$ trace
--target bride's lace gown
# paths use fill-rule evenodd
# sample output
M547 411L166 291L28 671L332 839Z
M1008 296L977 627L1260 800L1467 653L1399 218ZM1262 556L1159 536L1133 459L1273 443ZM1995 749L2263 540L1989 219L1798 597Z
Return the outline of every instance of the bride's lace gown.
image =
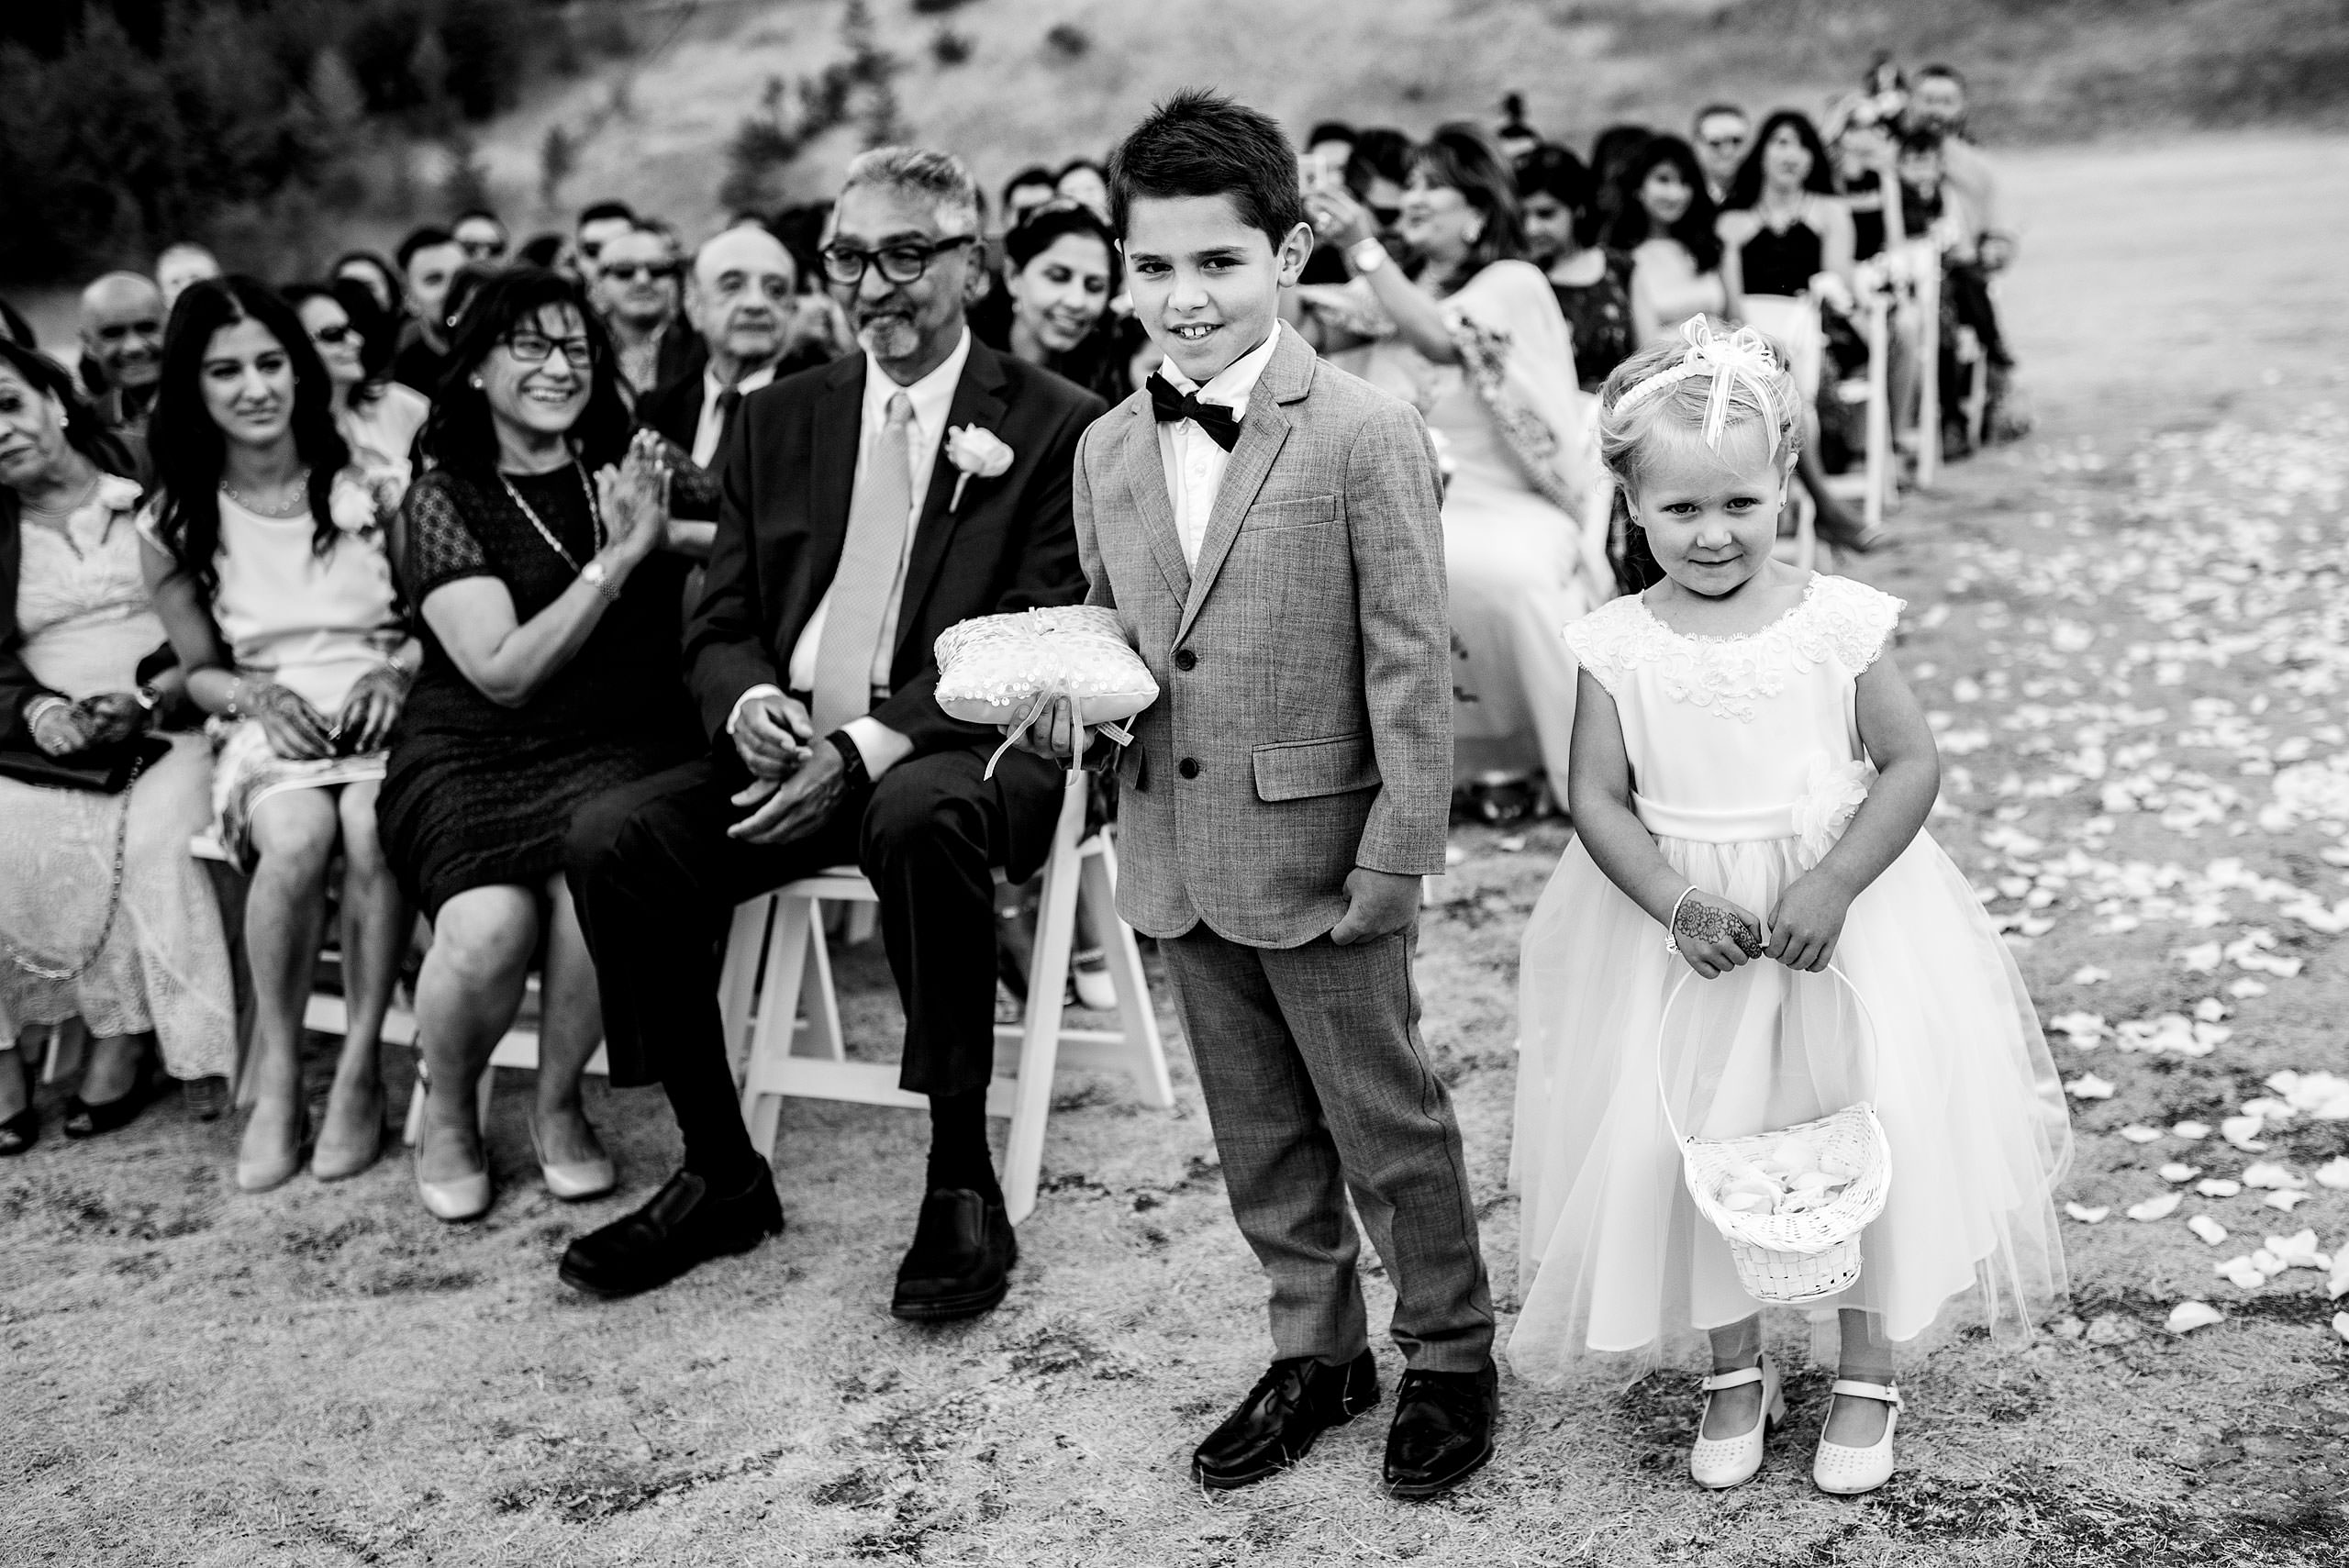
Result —
M131 789L119 910L103 948L76 979L52 982L32 974L15 954L52 971L81 962L106 926L124 797L0 781L0 1042L14 1043L23 1029L79 1017L97 1038L154 1031L170 1075L184 1079L234 1072L236 1024L229 957L216 898L188 844L210 822L210 749L201 736L183 734ZM25 663L43 684L72 698L135 689L138 662L161 645L165 636L140 576L138 537L130 519L139 486L106 475L92 501L70 518L65 531L24 525L17 606Z

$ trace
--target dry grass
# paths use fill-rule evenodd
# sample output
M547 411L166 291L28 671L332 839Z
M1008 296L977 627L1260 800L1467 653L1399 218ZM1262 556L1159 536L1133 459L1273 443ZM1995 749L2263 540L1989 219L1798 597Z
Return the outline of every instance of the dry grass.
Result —
M1186 1451L1261 1364L1261 1286L1229 1218L1196 1089L1179 1060L1180 1113L1139 1113L1112 1084L1065 1083L1015 1295L987 1320L939 1332L894 1323L884 1307L920 1161L920 1121L885 1110L796 1104L786 1110L779 1174L792 1227L782 1241L631 1303L588 1305L552 1277L565 1239L638 1200L674 1159L674 1140L649 1092L595 1096L629 1187L618 1200L565 1209L528 1180L521 1083L508 1075L493 1135L503 1194L487 1224L451 1230L422 1216L395 1162L350 1184L244 1199L228 1187L230 1129L190 1125L173 1103L89 1147L51 1142L0 1170L1 1562L87 1564L772 1564L881 1561L1073 1564L1530 1563L2310 1565L2342 1561L2349 1382L2312 1273L2243 1297L2208 1274L2210 1253L2176 1224L2069 1227L2076 1318L2020 1355L1962 1341L1913 1377L1896 1484L1859 1503L1814 1495L1804 1466L1825 1387L1807 1372L1762 1479L1725 1496L1696 1493L1679 1473L1694 1402L1688 1375L1545 1393L1511 1383L1500 1459L1453 1500L1406 1508L1377 1494L1378 1415L1332 1435L1296 1473L1227 1499L1204 1499L1184 1479ZM1913 628L1902 652L1930 708L1956 709L1955 681L2023 662L2062 584L2042 568L2051 551L2156 527L2125 461L2154 428L2281 418L2324 394L2349 340L2325 296L2343 235L2343 143L2279 141L2036 158L2016 168L2019 194L2041 217L2009 300L2020 347L2044 390L2049 443L1975 462L1898 520L1910 544L1865 574L1949 619ZM1546 828L1520 845L1472 829L1423 939L1429 1037L1457 1092L1496 1279L1511 1307L1516 1207L1506 1193L1517 931L1563 840ZM2095 1203L2143 1194L2158 1156L2105 1134L2119 1124L2226 1108L2277 1066L2342 1068L2343 943L2308 940L2309 973L2241 1006L2228 1047L2197 1062L2058 1051L2067 1076L2089 1066L2121 1084L2118 1097L2085 1110L2073 1195ZM2021 954L2043 1014L2085 1006L2123 1018L2205 995L2166 962L2181 927L2106 935L2072 915ZM2019 690L1965 710L1994 732L1937 833L1973 871L2000 772L2036 773ZM2311 833L2176 836L2141 815L2117 833L2113 852L2195 864L2222 852L2330 886ZM2208 284L2145 245L2148 219L2111 194L2143 191L2171 204L2165 238L2248 217L2262 243ZM2232 1229L2349 1230L2349 1195L2322 1192L2287 1222L2240 1199L2212 1207ZM2133 700L2178 710L2196 695L2242 699L2268 667L2188 664L2179 684ZM860 1039L888 1033L878 954L861 949L843 965ZM2188 1290L2222 1301L2232 1320L2181 1340L2159 1325ZM2301 1170L2343 1147L2337 1123L2290 1132L2284 1155ZM2188 464L2183 484L2254 507L2276 498ZM2090 800L2035 803L2029 831L2068 831ZM2121 640L2155 631L2117 599L2089 612ZM2284 502L2340 537L2339 492ZM2176 750L2174 761L2232 775L2225 756ZM2092 991L2065 979L2089 960L2115 973ZM2099 348L2087 330L2107 319L2142 328ZM2289 721L2341 717L2334 693Z

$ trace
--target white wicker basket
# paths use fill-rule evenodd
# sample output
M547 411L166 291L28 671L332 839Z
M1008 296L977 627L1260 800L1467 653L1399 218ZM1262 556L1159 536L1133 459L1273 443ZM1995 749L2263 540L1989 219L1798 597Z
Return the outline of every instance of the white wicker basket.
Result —
M1693 972L1677 982L1658 1020L1656 1069L1660 1101L1683 1162L1685 1181L1698 1211L1725 1239L1742 1285L1759 1301L1779 1304L1801 1304L1835 1295L1855 1283L1862 1272L1861 1234L1885 1207L1891 1176L1889 1144L1871 1105L1864 1100L1819 1119L1777 1130L1720 1140L1683 1135L1673 1115L1662 1065L1664 1023ZM1819 1148L1822 1156L1859 1172L1837 1197L1819 1208L1785 1215L1742 1214L1724 1208L1715 1195L1731 1172L1765 1158L1777 1142L1798 1134ZM1865 999L1839 968L1828 969L1850 992L1866 1026L1872 1059L1876 1050L1876 1027Z

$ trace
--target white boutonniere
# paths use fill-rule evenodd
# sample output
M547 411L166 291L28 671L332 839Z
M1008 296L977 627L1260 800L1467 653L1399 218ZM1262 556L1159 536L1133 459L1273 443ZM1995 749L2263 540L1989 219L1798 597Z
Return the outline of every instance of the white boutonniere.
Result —
M972 478L992 479L1007 472L1014 461L1014 450L995 434L974 424L948 430L944 445L948 459L960 473L949 506L950 513L957 509L966 486Z

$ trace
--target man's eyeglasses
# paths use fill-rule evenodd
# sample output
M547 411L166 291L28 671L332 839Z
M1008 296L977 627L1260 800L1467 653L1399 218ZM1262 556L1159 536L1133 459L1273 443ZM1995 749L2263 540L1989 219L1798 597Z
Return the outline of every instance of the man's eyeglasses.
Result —
M516 331L504 340L504 345L517 361L527 364L543 363L558 348L570 366L578 370L589 369L593 358L590 341L584 336L556 339L536 331Z
M677 278L682 270L678 263L671 262L655 263L621 261L612 263L601 269L603 276L625 283L635 281L640 275L651 280L663 281Z
M1702 139L1707 147L1715 150L1737 150L1744 146L1747 138L1742 134L1731 134L1724 136L1714 136Z
M313 330L310 335L316 343L331 346L339 346L350 340L358 335L355 328L347 323L328 325Z
M975 241L976 236L961 235L931 242L898 242L871 251L837 242L825 248L819 255L828 279L843 286L860 284L869 266L875 266L885 282L900 284L914 283L924 275L933 257Z

